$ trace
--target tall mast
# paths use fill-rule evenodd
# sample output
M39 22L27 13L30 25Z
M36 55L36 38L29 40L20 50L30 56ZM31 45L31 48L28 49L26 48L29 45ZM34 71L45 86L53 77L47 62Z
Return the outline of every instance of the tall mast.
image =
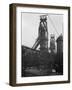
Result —
M35 43L32 48L35 49L39 46L37 45L40 45L40 51L43 52L48 52L48 35L47 22L47 16L45 15L41 15L40 17L40 21L38 33L38 38L37 38Z

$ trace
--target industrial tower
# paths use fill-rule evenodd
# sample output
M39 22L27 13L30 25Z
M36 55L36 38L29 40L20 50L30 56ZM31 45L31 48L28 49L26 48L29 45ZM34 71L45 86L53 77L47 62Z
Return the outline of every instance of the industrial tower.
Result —
M50 39L50 48L51 52L54 52L55 50L55 35L53 34L51 34Z
M45 52L43 53L48 52L48 36L47 23L47 16L45 15L41 15L40 17L40 21L38 33L38 37L35 43L32 48L35 49L40 45L40 52Z

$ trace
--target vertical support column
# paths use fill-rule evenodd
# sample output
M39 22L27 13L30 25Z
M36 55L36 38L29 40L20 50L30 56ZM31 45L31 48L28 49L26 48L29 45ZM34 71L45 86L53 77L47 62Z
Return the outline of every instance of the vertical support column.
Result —
M48 36L47 23L47 17L45 15L41 15L43 16L40 16L40 20L39 33L40 45L40 51L46 53L44 52L48 52Z

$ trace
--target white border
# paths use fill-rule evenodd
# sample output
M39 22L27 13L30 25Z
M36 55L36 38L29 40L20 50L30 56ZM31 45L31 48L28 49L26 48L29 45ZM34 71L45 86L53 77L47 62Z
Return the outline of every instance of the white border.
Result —
M16 21L17 19L16 23L17 21L16 26L16 33L17 31L16 36L16 83L28 83L41 82L45 82L58 81L62 81L66 80L64 81L68 80L68 11L67 10L57 9L49 9L39 8L35 8L21 7L17 7L16 10ZM63 28L64 26L63 41L63 56L64 54L63 61L63 68L64 74L63 75L53 76L48 76L34 77L21 77L21 12L33 12L37 13L35 12L43 13L47 13L45 14L49 13L58 14L63 14L63 21L64 25Z

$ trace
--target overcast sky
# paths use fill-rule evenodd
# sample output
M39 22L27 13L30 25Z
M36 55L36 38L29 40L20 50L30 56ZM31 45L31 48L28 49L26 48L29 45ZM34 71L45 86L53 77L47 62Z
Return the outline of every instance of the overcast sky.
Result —
M22 45L29 46L27 47L32 47L36 40L38 36L38 32L40 19L40 15L44 15L43 14L29 13L22 13ZM50 17L47 17L47 21L48 33L48 39L50 39L50 34L55 34L55 38L56 40L58 36L62 33L63 33L63 15L49 14L47 15ZM55 29L56 27L56 31ZM49 45L48 46L49 48Z

